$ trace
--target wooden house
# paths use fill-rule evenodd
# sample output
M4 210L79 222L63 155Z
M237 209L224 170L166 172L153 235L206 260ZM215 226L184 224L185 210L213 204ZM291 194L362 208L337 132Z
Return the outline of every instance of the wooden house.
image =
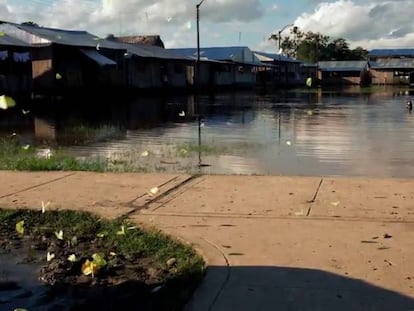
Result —
M265 67L248 47L207 47L205 48L200 48L200 85L203 87L213 88L218 87L244 87L251 88L255 86L256 82L256 76L259 67ZM181 49L171 49L180 54L197 59L197 48L183 48Z
M269 65L273 65L276 69L267 69L274 73L270 76L273 80L273 84L278 87L287 87L296 86L301 83L301 61L296 60L279 54L267 53L258 51L254 51L255 54L261 62L265 63Z
M102 92L124 85L123 63L125 51L113 42L95 36L85 31L66 30L41 27L33 25L24 25L5 22L0 22L0 32L22 41L32 46L32 59L33 93L64 93L79 89L96 89Z
M317 80L318 74L318 67L316 63L302 63L301 66L301 80L304 86L305 85L308 78L311 78L312 84L313 85L318 85L319 83L318 78Z
M131 44L125 43L118 43L118 45L127 51L125 55L126 59L125 70L127 85L132 88L143 89L155 89L159 88L176 89L182 89L194 86L193 85L194 65L195 63L193 59L170 50L155 46L138 43Z
M375 49L369 52L369 57L371 68L372 84L396 85L401 84L414 84L414 49Z
M369 65L368 61L319 61L318 64L318 79L322 85L365 85L370 83L369 69Z
M32 54L30 45L20 40L14 38L4 33L0 38L0 94L14 95L28 95L31 93L32 83L31 76L32 78L32 69L31 64Z

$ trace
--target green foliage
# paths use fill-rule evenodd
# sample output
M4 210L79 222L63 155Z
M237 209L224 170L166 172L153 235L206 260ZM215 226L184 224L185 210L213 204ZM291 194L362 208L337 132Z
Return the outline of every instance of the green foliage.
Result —
M107 165L106 161L100 159L96 159L81 161L72 156L66 155L58 152L48 158L44 157L38 157L33 148L29 148L26 150L20 145L18 141L12 138L0 138L0 170L16 170L39 171L95 171L102 172L107 170Z
M305 62L314 63L321 60L365 60L368 56L368 51L360 47L351 50L347 41L343 38L338 38L331 40L331 38L320 33L315 33L310 31L305 33L301 31L296 27L294 27L288 36L284 37L281 43L281 48L284 55L298 59ZM272 40L277 40L279 39L277 35L273 35L269 38Z
M202 144L201 145L195 144L184 144L176 147L177 154L182 157L193 156L194 153L201 153L202 155L223 154L229 153L229 149L225 147L221 147Z

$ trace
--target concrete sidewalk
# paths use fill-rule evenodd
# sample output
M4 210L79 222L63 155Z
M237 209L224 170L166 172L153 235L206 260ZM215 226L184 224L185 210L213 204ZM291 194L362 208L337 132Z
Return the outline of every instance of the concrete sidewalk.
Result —
M20 207L41 208L41 201L51 202L50 208L87 210L106 217L115 217L127 214L137 222L155 226L194 244L207 260L209 267L204 281L187 307L188 310L414 310L414 267L412 260L414 253L414 180L384 179L257 176L197 176L154 174L109 174L69 172L45 173L28 173L0 172L2 183L0 187L0 206L14 208ZM159 187L160 191L154 197L147 193L152 187Z

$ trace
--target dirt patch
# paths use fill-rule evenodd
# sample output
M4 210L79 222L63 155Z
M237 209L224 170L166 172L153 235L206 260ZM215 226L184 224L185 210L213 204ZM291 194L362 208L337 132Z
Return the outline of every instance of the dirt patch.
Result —
M0 310L11 310L24 307L28 310L90 311L123 310L180 310L191 296L193 291L201 279L204 265L200 257L188 247L157 232L146 232L125 220L107 221L88 214L65 211L47 213L23 211L5 211L0 209L0 221L4 224L0 228L0 292Z

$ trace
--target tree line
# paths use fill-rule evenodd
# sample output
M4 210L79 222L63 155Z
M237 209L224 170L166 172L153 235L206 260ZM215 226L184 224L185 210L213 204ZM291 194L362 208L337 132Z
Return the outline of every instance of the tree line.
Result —
M301 31L298 27L293 27L291 30L289 35L282 38L279 34L272 34L269 40L280 41L280 53L287 56L310 63L315 63L319 61L326 61L335 60L339 61L348 60L366 60L368 57L368 51L361 47L357 47L354 49L350 49L349 44L344 38L340 38L332 39L328 36L324 35L319 32L315 33L311 31L305 32Z

